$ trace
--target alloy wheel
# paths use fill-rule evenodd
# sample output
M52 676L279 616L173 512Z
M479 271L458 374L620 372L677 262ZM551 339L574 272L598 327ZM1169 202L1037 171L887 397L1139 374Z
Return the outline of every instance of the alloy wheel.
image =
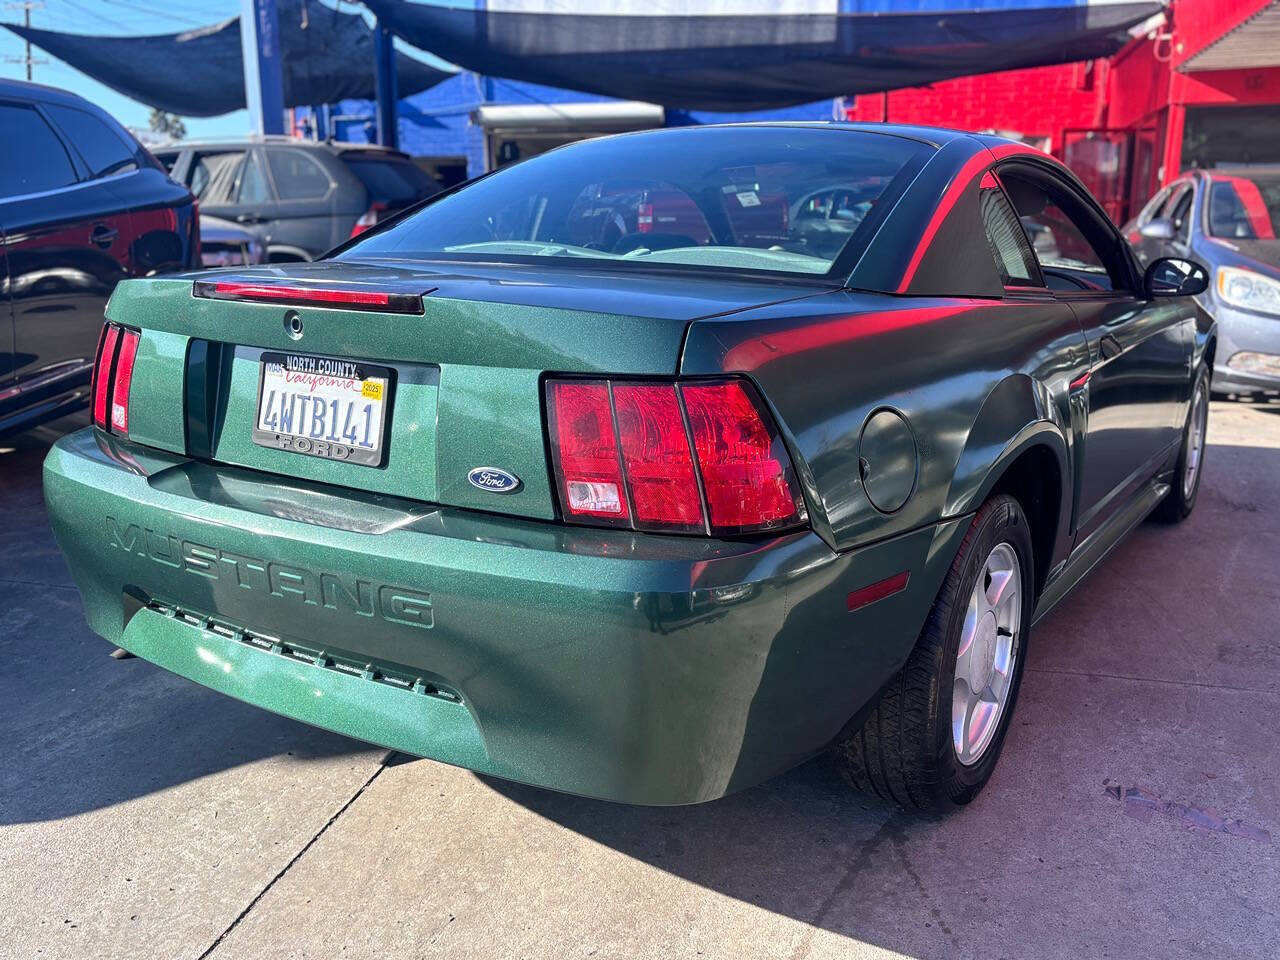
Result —
M1203 378L1197 384L1187 428L1185 466L1182 480L1183 486L1182 492L1184 501L1190 501L1195 491L1204 451L1207 429L1208 399L1208 388Z
M960 763L967 766L977 763L991 745L1010 697L1020 637L1022 605L1021 566L1013 545L1002 541L993 548L983 564L968 603L957 655L953 688L952 721L953 745Z

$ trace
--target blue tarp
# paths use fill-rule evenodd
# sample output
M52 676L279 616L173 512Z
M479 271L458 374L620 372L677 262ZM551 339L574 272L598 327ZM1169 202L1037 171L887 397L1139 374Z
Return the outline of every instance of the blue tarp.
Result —
M176 34L132 37L85 36L4 24L8 29L113 89L149 105L184 116L214 116L246 107L239 17L221 23ZM374 97L374 35L361 15L345 14L306 0L278 0L285 107ZM397 53L398 91L403 97L428 88L453 75Z
M603 96L473 74L465 70L434 87L398 102L400 148L413 155L438 158L455 157L464 160L470 177L485 172L484 131L470 120L476 108L485 104L548 104L610 100ZM744 120L829 120L836 117L831 99L772 111L729 113L667 109L665 125L676 126ZM375 142L375 104L367 99L350 99L333 105L332 132L336 139L353 142Z
M838 12L656 15L609 12L571 13L500 9L460 9L400 0L363 0L366 6L405 41L476 73L694 110L737 111L772 109L833 97L926 84L959 76L1110 56L1129 40L1128 29L1164 9L1160 3L1140 0L1097 2L1065 0L920 0L907 4L872 0Z

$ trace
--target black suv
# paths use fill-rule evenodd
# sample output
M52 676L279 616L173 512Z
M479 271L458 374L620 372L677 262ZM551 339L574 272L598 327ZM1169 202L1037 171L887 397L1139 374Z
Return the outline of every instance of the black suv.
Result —
M94 355L107 299L120 279L200 266L198 224L191 192L172 181L144 148L108 114L80 97L56 89L18 81L0 80L0 275L0 435L24 429L86 406Z
M199 201L201 211L245 226L266 248L268 262L310 261L394 212L440 192L440 185L405 154L379 147L278 137L267 137L253 140L188 143L152 149L154 154L170 171L174 179L189 186Z

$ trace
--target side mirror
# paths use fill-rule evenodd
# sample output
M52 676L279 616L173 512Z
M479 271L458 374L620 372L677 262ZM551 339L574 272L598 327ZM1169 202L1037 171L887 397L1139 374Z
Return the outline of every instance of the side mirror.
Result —
M1147 298L1181 296L1194 296L1202 293L1208 288L1209 278L1206 268L1195 261L1177 258L1160 258L1151 263L1144 274L1144 288Z
M1167 218L1155 218L1141 227L1139 232L1143 237L1160 240L1172 240L1176 233L1173 223Z

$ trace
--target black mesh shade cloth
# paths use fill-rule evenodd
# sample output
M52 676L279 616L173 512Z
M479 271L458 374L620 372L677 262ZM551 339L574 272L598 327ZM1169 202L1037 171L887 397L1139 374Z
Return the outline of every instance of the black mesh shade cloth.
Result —
M902 12L904 3L862 1L859 13L728 15L654 15L580 14L449 8L400 0L362 0L403 41L482 74L687 109L736 112L779 108L833 97L922 85L954 77L1109 56L1130 39L1128 29L1164 9L1158 2L1053 2L1042 0L957 0L956 9L944 12L918 12L937 3L914 3L917 12Z

